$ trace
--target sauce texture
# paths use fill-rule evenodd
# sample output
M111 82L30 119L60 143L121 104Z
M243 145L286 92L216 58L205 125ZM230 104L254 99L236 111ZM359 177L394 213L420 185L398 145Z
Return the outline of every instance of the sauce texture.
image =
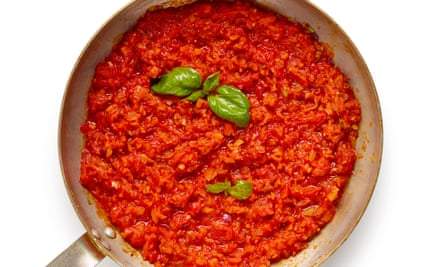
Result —
M126 241L139 251L146 260L157 266L242 266L261 267L295 255L334 217L337 203L352 172L356 158L355 144L360 116L360 108L346 77L334 63L332 51L320 41L312 29L247 1L199 1L185 6L147 12L131 30L125 33L102 63L97 65L88 96L88 116L81 128L85 138L85 146L82 153L80 181L95 199L98 206ZM159 77L178 66L195 68L204 78L213 73L220 72L220 82L238 87L249 99L251 120L247 127L241 128L216 116L209 108L205 98L194 103L172 96L157 95L149 89ZM204 186L228 180L232 185L241 180L251 182L253 190L247 199L239 200L229 195L209 193Z

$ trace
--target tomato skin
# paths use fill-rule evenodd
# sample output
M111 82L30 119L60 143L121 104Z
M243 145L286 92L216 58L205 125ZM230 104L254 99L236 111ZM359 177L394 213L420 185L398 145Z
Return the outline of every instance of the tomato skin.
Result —
M265 266L297 254L333 217L344 187L352 173L356 158L354 145L360 120L360 107L345 76L334 64L332 51L306 26L292 22L283 17L244 0L232 1L196 1L183 7L147 12L113 49L103 62L97 65L87 100L88 110L87 119L80 129L86 138L82 154L80 183L91 193L106 218L116 227L127 242L140 251L144 258L157 266ZM160 96L151 91L151 83L176 66L193 67L204 77L216 72L221 72L220 82L239 88L249 99L251 120L245 129L214 116L206 100L200 99L194 103L171 96ZM205 185L226 180L233 184L237 181L249 181L253 187L253 193L246 200L239 200L223 193L215 195L205 190Z

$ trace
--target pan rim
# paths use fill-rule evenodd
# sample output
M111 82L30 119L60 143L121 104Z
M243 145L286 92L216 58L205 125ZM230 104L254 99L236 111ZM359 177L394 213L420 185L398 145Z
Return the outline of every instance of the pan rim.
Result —
M103 24L95 33L83 49L78 58L70 74L62 100L59 119L59 133L58 137L59 155L59 161L65 186L76 213L89 235L101 252L108 256L117 262L121 262L118 258L101 244L96 236L91 233L90 227L84 220L80 205L78 202L76 193L73 190L66 176L67 169L66 169L64 144L63 143L65 133L63 124L65 124L64 117L67 100L72 82L78 67L82 64L82 60L101 32L117 17L123 12L131 7L141 3L156 2L163 4L170 2L165 0L159 1L136 0L130 2L120 9ZM287 2L295 2L309 7L315 10L328 20L334 22L335 26L341 33L346 40L347 44L353 47L351 51L355 53L354 58L358 58L358 62L366 73L366 77L370 79L368 82L371 86L370 91L375 99L376 103L376 111L378 119L378 126L375 127L379 129L377 134L379 139L376 145L376 155L375 164L377 168L374 172L375 177L369 195L363 208L359 215L351 225L345 236L336 244L335 248L330 250L328 253L314 261L314 266L318 266L333 254L348 238L360 221L364 214L372 197L377 184L381 166L383 151L383 124L382 113L379 99L375 85L370 72L363 58L355 46L352 41L339 25L327 14L314 4L308 1L302 0L287 1L283 0L276 1L262 0L257 0L259 4L272 2L277 5ZM178 1L182 3L191 1Z

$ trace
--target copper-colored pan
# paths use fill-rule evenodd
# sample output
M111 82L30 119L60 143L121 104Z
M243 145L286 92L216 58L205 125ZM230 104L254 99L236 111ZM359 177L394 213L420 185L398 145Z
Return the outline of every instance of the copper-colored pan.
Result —
M80 170L80 154L83 143L83 138L79 129L86 116L86 97L94 71L95 66L110 52L113 42L123 33L128 30L149 7L166 3L178 5L185 1L137 0L130 3L109 20L97 33L88 44L75 65L67 86L61 111L59 136L60 148L60 161L68 193L77 212L86 229L86 233L69 248L55 259L49 266L93 266L105 256L108 256L123 266L152 266L148 263L143 261L138 252L131 248L98 214L94 205L89 199L84 188L79 184ZM327 225L316 238L311 241L309 247L296 256L273 265L276 266L318 266L343 243L360 219L372 195L379 171L382 152L382 120L379 102L374 84L366 65L353 43L338 25L329 17L309 2L304 0L258 0L258 2L296 21L310 24L318 34L321 41L329 43L334 50L336 63L348 77L362 108L362 117L357 144L357 148L362 155L356 163L354 175L351 179L339 204L337 213L332 222Z

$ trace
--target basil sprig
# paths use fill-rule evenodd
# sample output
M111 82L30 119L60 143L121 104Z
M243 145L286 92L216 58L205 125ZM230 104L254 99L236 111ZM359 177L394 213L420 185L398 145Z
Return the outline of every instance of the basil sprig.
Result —
M226 180L225 182L220 182L212 184L208 184L204 187L211 193L216 194L223 193L223 191L225 195L229 194L237 199L244 200L248 198L251 195L252 191L252 186L251 182L243 180L235 181L235 185L231 186L230 182Z
M240 127L245 127L249 124L250 118L250 104L248 99L244 93L236 87L229 85L219 85L219 71L208 76L202 84L202 77L197 71L191 68L183 67L177 67L161 77L160 81L152 86L152 90L156 93L166 95L173 95L181 97L185 97L185 100L195 102L200 98L207 97L208 103L211 110L219 117L234 123Z

